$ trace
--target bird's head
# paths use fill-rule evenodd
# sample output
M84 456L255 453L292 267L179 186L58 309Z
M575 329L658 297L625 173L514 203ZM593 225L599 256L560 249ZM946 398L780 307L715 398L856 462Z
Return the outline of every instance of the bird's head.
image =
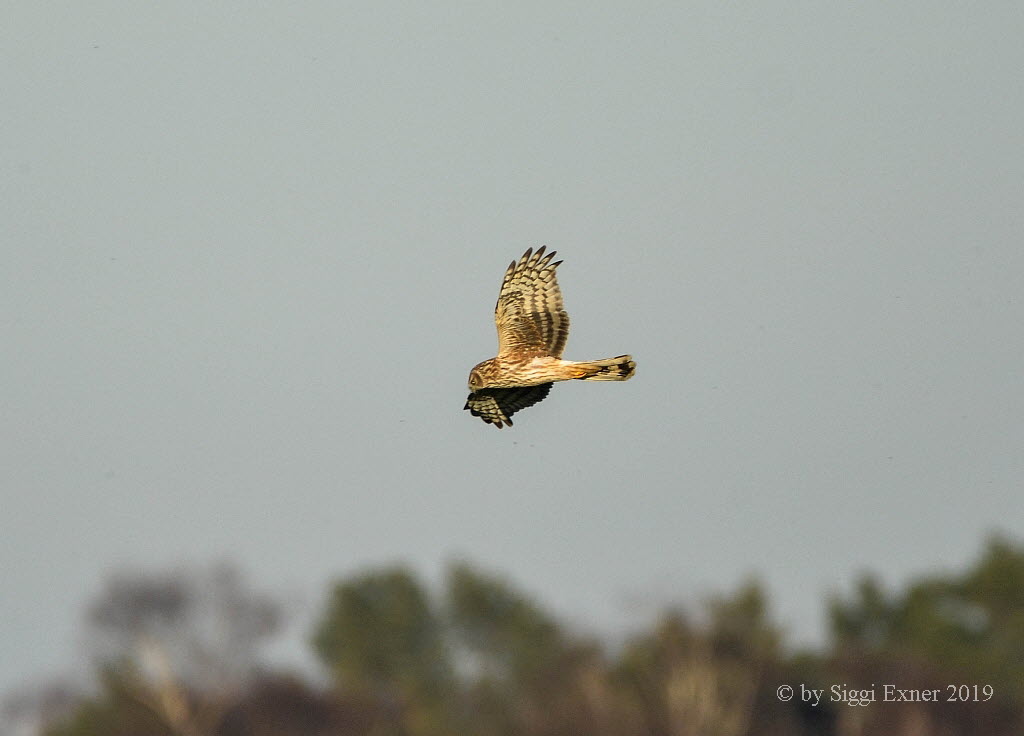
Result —
M471 392L475 392L483 388L486 384L483 372L480 369L479 365L473 368L469 376L468 387Z

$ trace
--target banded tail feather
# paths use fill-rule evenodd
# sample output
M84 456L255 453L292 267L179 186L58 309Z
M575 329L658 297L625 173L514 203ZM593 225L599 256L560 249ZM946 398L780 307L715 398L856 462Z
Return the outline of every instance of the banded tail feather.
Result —
M583 362L576 362L572 364L574 369L581 371L582 375L574 376L578 380L615 381L622 381L630 379L635 373L636 364L630 355L621 355L613 358Z

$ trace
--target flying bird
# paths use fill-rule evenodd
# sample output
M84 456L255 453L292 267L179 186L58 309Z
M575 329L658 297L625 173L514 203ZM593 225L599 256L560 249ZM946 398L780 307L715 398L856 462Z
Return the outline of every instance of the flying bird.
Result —
M498 335L498 355L473 367L469 377L469 394L464 410L501 429L505 424L512 426L511 416L516 412L540 402L548 395L553 382L569 380L622 381L634 376L636 365L630 355L585 362L566 361L561 359L568 334L569 322L556 276L556 269L563 261L552 262L555 251L546 254L544 245L535 252L529 248L520 259L511 263L506 271L495 309L495 319Z

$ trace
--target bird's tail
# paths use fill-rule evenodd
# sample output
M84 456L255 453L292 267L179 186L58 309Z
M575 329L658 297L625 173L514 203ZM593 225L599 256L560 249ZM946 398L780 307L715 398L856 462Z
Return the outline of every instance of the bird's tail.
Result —
M636 368L636 364L630 355L623 355L612 358L593 361L571 363L573 368L581 374L573 377L579 380L612 381L620 381L627 380L633 376Z

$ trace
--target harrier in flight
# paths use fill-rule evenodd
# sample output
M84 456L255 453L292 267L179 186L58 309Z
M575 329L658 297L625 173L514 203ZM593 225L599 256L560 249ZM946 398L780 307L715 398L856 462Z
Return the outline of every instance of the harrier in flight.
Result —
M568 334L569 318L563 307L562 295L556 279L556 268L562 261L552 262L555 251L546 254L543 246L535 253L529 248L518 262L513 261L506 271L495 309L495 319L498 335L498 355L473 367L469 377L470 394L464 408L487 423L500 428L507 424L512 427L511 416L516 412L539 402L547 396L553 382L569 380L622 381L634 376L636 365L629 354L601 360L577 362L561 360Z

